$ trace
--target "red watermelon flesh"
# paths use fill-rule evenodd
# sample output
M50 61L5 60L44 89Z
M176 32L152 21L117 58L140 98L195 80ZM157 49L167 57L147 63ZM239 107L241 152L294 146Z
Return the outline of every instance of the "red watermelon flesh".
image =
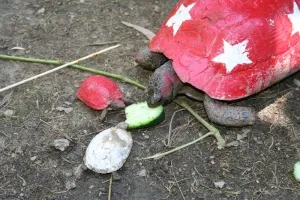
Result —
M92 108L96 110L102 110L106 108L111 104L117 107L125 107L125 105L123 99L123 95L121 90L117 84L112 80L106 77L98 75L94 75L87 78L83 81L79 88L77 92L77 97L87 105Z
M151 51L162 53L173 61L173 66L181 81L189 83L195 87L200 89L213 98L223 100L233 100L243 98L260 91L293 73L300 69L300 0L254 0L250 1L238 0L225 0L221 1L217 0L181 0L175 7L162 25L159 31L156 35L150 42L150 47Z

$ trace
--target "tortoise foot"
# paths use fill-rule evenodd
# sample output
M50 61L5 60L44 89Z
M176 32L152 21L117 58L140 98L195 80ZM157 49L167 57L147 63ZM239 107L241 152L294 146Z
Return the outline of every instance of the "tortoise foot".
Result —
M205 95L204 100L204 105L206 112L208 116L211 121L220 125L230 126L237 127L249 125L253 125L255 121L256 117L256 114L253 108L248 107L236 106L232 106L220 101L212 99L207 95Z

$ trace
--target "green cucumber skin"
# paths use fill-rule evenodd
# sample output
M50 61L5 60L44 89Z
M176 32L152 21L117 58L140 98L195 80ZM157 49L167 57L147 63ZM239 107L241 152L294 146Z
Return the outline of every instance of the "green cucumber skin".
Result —
M149 118L142 121L139 120L141 119L132 120L132 116L130 116L130 113L133 112L140 112L141 115L147 115L147 109L150 109L148 106L144 108L146 109L141 110L141 108L143 108L145 106L146 102L143 102L134 104L127 106L131 108L125 108L126 119L127 118L125 122L128 123L128 129L144 128L154 126L158 124L164 120L165 118L165 114L164 110L162 106L153 109L158 109L157 110L157 116L153 115L153 110L151 115L149 115ZM140 118L143 119L143 118L144 117ZM127 119L130 118L130 120ZM151 118L153 119L148 119Z
M163 120L164 122L165 116L165 112L163 111L159 116L146 124L142 124L138 125L134 124L128 124L128 129L132 129L143 128L151 127L156 125L162 122Z

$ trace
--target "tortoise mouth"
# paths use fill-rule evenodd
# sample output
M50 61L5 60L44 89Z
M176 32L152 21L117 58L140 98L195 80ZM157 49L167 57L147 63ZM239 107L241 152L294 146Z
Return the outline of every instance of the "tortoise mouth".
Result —
M158 106L163 104L161 98L161 96L156 94L152 91L150 90L148 94L149 95L147 99L147 101L148 107L153 108L157 107Z
M149 108L155 108L163 104L159 103L155 103L147 102Z

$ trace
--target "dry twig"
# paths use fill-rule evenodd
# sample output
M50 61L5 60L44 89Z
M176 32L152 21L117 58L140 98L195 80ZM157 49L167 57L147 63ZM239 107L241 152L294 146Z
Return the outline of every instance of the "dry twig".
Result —
M99 70L84 66L75 64L68 66L69 67L76 69L102 75L109 77L118 79L126 83L128 83L138 87L142 89L146 89L147 88L143 85L125 76L118 74L110 73L105 71ZM14 56L0 55L0 59L1 59L26 62L35 63L47 64L54 65L60 65L64 64L64 62L57 60L51 60L32 58L18 57Z
M172 153L189 146L198 142L209 136L213 136L215 137L217 141L218 147L220 149L225 147L225 141L221 135L220 134L219 130L214 127L207 122L200 116L196 113L194 111L186 102L178 100L174 100L174 102L183 107L187 110L202 124L207 128L210 132L209 132L197 139L181 146L175 148L171 150L166 152L160 153L155 154L155 155L144 158L145 159L158 159L164 156Z
M112 46L97 52L73 61L62 65L58 67L47 71L29 78L13 84L8 86L1 89L0 88L0 92L2 92L15 87L23 84L36 79L40 77L44 76L59 70L67 67L71 65L76 64L80 62L88 59L95 56L111 50L116 48L122 45L114 45L116 46Z
M109 187L108 196L108 200L111 200L112 188L113 175L111 172L111 176L109 182Z

